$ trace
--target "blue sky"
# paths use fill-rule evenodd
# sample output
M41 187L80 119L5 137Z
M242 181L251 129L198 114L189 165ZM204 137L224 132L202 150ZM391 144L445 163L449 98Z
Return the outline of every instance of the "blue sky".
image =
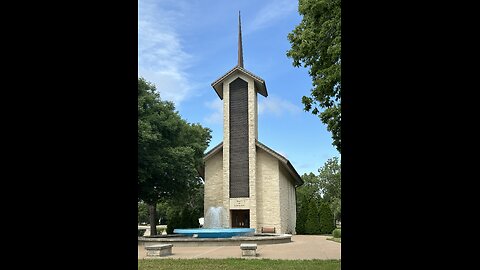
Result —
M258 1L249 0L235 1L209 0L138 0L138 75L156 85L162 100L173 101L182 118L191 123L198 123L212 130L212 139L207 151L215 146L223 140L222 103L210 84L237 64L238 20L238 11L241 10L244 68L265 80L269 97L264 97L258 94L258 140L283 155L290 161L300 175L312 172L316 174L318 169L323 166L327 159L340 155L332 145L331 135L318 117L303 111L302 96L309 96L312 83L306 67L294 68L291 59L285 55L290 46L287 36L302 19L297 10L298 2L293 0L280 0Z

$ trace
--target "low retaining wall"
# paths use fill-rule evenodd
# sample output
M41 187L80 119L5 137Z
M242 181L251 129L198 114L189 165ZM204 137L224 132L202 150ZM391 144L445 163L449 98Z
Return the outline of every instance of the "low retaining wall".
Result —
M287 243L291 242L292 235L288 234L257 234L254 236L250 236L226 238L199 238L183 237L176 235L172 237L167 236L165 237L138 237L138 246L148 246L158 244L172 244L175 246L183 247L206 246L240 246L241 243L254 243L258 245L275 244L283 243Z

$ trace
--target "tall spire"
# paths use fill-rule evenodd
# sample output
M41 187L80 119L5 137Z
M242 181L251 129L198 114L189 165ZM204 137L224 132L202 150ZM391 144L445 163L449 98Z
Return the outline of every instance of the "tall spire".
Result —
M238 43L238 63L237 65L243 68L244 67L243 62L243 53L242 42L241 25L240 10L239 12L239 21L238 28L239 26Z

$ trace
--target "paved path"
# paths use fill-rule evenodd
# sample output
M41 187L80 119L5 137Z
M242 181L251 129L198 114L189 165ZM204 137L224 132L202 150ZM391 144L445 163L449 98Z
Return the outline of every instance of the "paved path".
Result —
M341 244L330 240L325 239L329 236L307 235L293 235L291 243L263 245L258 245L256 258L281 259L341 259ZM242 258L241 251L239 246L217 246L195 247L175 247L175 244L172 249L172 255L157 258L191 259L200 258ZM146 252L143 246L138 245L138 259L151 258L146 256Z

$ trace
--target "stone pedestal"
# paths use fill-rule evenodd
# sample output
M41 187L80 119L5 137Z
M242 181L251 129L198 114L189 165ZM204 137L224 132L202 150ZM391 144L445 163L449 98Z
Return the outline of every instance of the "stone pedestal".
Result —
M241 244L240 247L242 251L242 257L245 256L256 256L256 254L257 244Z
M170 255L172 254L172 250L173 244L159 244L157 245L145 246L145 248L147 251L147 256L165 256Z

